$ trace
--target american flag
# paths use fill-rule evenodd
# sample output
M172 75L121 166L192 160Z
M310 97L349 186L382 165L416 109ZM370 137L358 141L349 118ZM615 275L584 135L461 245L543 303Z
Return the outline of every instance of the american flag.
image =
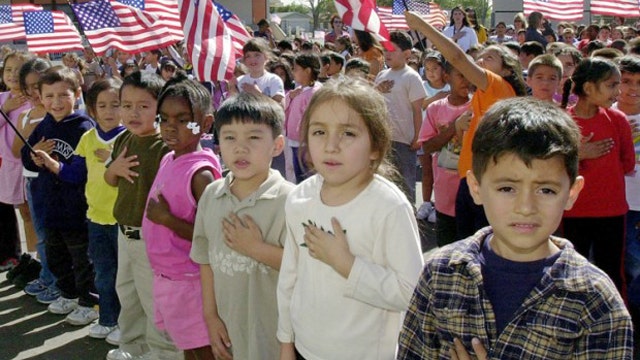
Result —
M407 0L406 2L409 10L418 13L428 23L437 28L444 28L447 24L447 17L438 4L432 3L423 3L416 1ZM392 8L386 7L378 7L378 13L380 20L384 23L388 30L408 30L404 14L405 8L404 4L402 0L395 0Z
M24 4L18 5L0 5L0 42L24 39L26 36L24 26L23 11L35 11L42 10L42 6L38 5Z
M375 4L373 0L334 0L336 9L343 20L344 24L358 30L366 31L377 37L386 48L393 49L389 42L389 33L385 25L381 22L379 17L375 10Z
M62 11L24 11L23 16L28 50L34 53L59 52L83 50L82 40L80 34L66 14Z
M179 0L179 13L183 26L187 48L195 74L200 81L212 81L227 80L232 78L236 59L239 53L235 48L230 33L211 0Z
M176 41L181 41L184 37L183 28L180 19L177 0L120 0L121 3L147 12L156 15L168 30L174 36Z
M564 21L573 20L580 20L583 16L583 0L523 0L524 14L528 15L532 12L536 11L540 12L548 19Z
M96 0L85 3L77 4L70 4L88 41L97 55L101 56L111 47L132 53L136 53L166 47L176 42L175 37L162 22L158 21L158 17L145 11L125 5L116 1L110 2L106 0Z
M638 0L609 0L605 1L599 0L592 0L590 9L592 14L605 15L611 16L634 17L640 17L640 6Z
M234 14L219 4L214 2L214 4L217 10L225 24L230 34L235 47L240 51L241 51L246 42L252 38L239 18Z

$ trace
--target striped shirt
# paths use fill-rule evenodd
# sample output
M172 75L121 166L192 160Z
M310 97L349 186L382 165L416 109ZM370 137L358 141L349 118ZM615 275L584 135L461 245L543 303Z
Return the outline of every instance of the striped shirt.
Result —
M630 315L611 280L601 271L576 252L569 241L554 237L550 239L562 250L559 258L544 274L540 282L525 299L502 333L497 333L494 312L484 290L479 257L483 241L493 232L489 226L466 239L440 249L428 259L411 301L399 339L398 359L449 359L449 351L455 337L459 338L472 353L471 339L475 337L479 338L488 352L488 359L632 359L633 345L633 333Z

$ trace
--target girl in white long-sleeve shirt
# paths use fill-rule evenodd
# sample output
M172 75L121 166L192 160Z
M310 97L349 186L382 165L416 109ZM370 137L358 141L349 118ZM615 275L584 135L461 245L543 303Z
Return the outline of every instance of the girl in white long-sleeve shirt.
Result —
M352 80L329 82L314 95L304 116L302 126L302 145L309 154L310 166L318 173L302 183L289 194L285 207L288 234L279 276L278 291L279 322L277 335L281 345L281 359L393 359L402 314L407 308L422 266L418 231L412 207L402 192L392 183L379 174L389 170L386 156L390 147L390 134L385 117L386 112L384 99L366 83Z

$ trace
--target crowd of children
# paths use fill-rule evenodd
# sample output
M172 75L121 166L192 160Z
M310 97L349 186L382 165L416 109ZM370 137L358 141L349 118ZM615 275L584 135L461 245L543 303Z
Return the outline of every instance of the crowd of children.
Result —
M520 358L543 359L585 358L632 359L634 321L640 313L640 181L638 155L640 128L640 56L585 50L598 48L588 31L577 44L545 42L550 26L540 13L531 14L520 45L510 42L505 23L494 37L460 6L452 11L451 25L443 33L410 11L405 14L408 27L421 33L436 50L416 51L407 32L392 31L385 51L370 33L355 31L353 45L336 15L326 52L318 53L311 42L299 43L295 53L289 41L274 42L266 24L245 46L233 80L202 84L187 73L189 62L164 58L161 51L150 51L140 64L123 51L93 67L95 59L66 54L63 67L25 53L11 51L3 60L2 81L8 91L0 94L0 271L10 270L12 280L33 261L20 255L16 207L25 223L25 233L40 262L39 273L20 287L72 325L91 325L89 335L119 346L106 354L108 359L351 359ZM433 211L438 249L424 258L416 212L416 184L422 180L422 207ZM206 134L215 134L216 143L207 145Z

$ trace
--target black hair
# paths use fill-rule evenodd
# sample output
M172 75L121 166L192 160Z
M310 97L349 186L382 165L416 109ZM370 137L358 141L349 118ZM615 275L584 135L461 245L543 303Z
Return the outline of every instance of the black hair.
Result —
M314 53L299 53L294 60L294 64L295 64L305 69L311 69L311 83L317 80L321 68L321 64L320 59L318 55Z
M586 95L584 88L585 84L589 82L598 85L599 83L608 79L614 74L619 72L619 71L615 64L610 60L598 57L592 58L584 58L576 67L571 78L566 81L563 88L563 94L561 106L564 109L567 105L570 91L573 89L573 93L580 97Z
M580 131L577 125L569 115L562 109L550 102L527 97L519 97L499 101L494 104L483 117L474 136L472 144L473 161L472 165L473 173L479 183L491 160L497 162L500 156L507 154L514 154L529 167L534 159L549 159L555 156L561 156L564 161L566 171L572 185L578 175L578 150L580 142Z
M394 44L402 51L409 50L413 48L413 43L411 38L406 32L402 31L392 31L390 34L390 42Z
M242 92L225 100L219 108L216 114L216 119L214 124L216 132L219 132L222 126L231 124L235 122L245 123L264 124L268 126L272 129L274 139L281 134L285 116L282 106L267 96Z
M165 84L165 82L160 76L155 73L145 71L141 71L137 71L132 73L124 78L123 83L120 89L120 98L122 101L122 95L123 91L127 86L131 86L137 88L142 89L146 91L155 98L157 99L162 89Z
M281 68L285 73L285 79L283 79L284 88L286 91L295 89L295 84L293 78L291 66L289 62L285 59L281 57L283 59L272 62L269 66L269 72L274 73L276 69Z
M117 78L104 78L94 82L88 91L85 98L86 105L89 115L95 119L97 111L96 107L99 94L107 90L113 89L117 91L121 88L122 84L121 80Z
M616 59L616 63L621 73L630 73L635 74L640 73L640 57L631 55L627 55Z
M167 81L158 97L157 106L157 113L159 114L163 102L168 98L174 97L184 99L190 104L192 117L196 122L205 116L213 113L211 93L201 84L188 78L186 72L179 70L171 79ZM207 131L210 129L203 129Z
M523 43L520 47L520 53L523 53L529 55L537 56L541 55L545 53L545 50L542 44L536 41L530 41Z
M40 58L33 58L28 60L24 63L20 69L19 74L19 83L23 94L27 95L27 89L26 78L29 74L34 73L38 73L41 77L50 67L51 69L52 65L48 60Z
M358 57L355 57L348 60L345 65L345 73L346 73L353 69L358 70L364 73L365 74L369 74L370 70L370 63L363 59Z
M278 48L284 51L293 51L293 46L291 42L291 41L285 39L280 41L277 44L277 48Z
M331 60L338 64L342 67L344 67L345 62L345 58L341 55L335 52L329 52L328 54Z

